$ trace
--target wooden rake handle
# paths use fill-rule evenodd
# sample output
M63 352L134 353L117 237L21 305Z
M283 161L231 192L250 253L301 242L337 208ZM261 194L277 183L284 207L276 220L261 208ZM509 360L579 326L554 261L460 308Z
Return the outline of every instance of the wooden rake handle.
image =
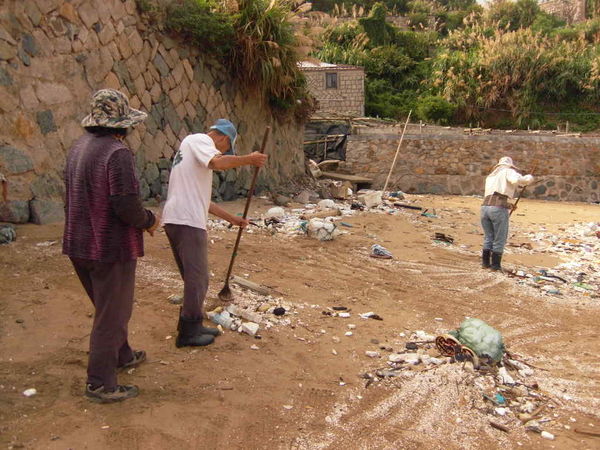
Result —
M259 170L259 167L255 167L251 184L249 189L243 214L242 218L246 219L254 192L255 187ZM242 236L243 228L240 226L237 236L227 273L225 280L226 286L229 281L239 245ZM266 146L271 129L271 127L267 126L264 134L262 143L259 152L261 153L265 153Z

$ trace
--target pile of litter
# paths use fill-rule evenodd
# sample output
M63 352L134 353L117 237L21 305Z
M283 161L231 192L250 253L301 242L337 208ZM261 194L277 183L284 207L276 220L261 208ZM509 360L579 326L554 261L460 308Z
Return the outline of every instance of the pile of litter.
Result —
M458 390L460 381L460 391L467 396L472 403L472 408L483 414L491 427L507 432L518 429L538 433L545 438L554 440L554 435L546 430L556 428L557 415L554 410L561 404L542 391L534 378L534 368L515 355L505 352L499 364L482 365L478 370L471 360L460 360L461 358L442 355L435 344L436 337L418 329L410 336L403 349L398 351L386 345L379 346L376 350L368 350L364 353L370 358L387 358L386 365L362 374L366 388L375 384L396 386L396 379L403 383L418 377L452 379L457 380L456 387L448 385L447 389Z
M260 339L260 330L267 330L277 326L290 326L292 322L291 316L298 314L297 309L302 309L305 305L295 305L285 301L281 298L270 295L262 295L251 291L234 288L234 302L224 306L220 306L207 313L208 318L215 323L222 332L229 331L237 331Z
M533 273L527 270L518 270L510 274L520 279L520 283L526 284L534 287L549 295L578 294L595 298L600 298L600 240L600 224L593 223L577 224L563 230L565 237L543 232L530 233L530 239L542 246L537 251L553 254L566 261L549 270L543 269Z

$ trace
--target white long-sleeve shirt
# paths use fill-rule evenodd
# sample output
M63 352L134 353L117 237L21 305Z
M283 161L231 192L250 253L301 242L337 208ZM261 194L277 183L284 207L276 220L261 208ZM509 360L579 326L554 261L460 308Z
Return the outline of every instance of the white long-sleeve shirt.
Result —
M506 166L499 166L486 178L485 187L485 197L494 194L495 192L513 198L516 190L518 186L527 186L533 182L533 175L528 175L522 176L513 168Z

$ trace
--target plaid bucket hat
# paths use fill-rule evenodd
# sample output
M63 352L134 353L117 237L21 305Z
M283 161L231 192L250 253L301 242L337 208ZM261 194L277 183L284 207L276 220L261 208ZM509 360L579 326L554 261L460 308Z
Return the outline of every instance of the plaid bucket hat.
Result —
M93 96L90 104L91 112L81 122L81 127L95 127L93 126L112 128L129 128L143 121L147 118L147 114L143 112L130 107L128 98L122 92L112 89L103 89L96 92Z

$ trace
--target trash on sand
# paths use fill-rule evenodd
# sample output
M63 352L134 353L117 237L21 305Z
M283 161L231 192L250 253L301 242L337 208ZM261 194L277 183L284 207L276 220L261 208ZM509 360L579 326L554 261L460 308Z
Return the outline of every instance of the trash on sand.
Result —
M255 344L253 344L250 348L253 350L259 350L259 347Z
M353 225L349 223L345 222L341 221L343 222L340 222L340 225L345 226L343 227L353 228Z
M445 233L436 232L434 236L434 240L437 241L444 242L449 244L453 244L454 242L454 238L448 235L444 234Z
M277 307L273 310L273 314L277 316L283 316L286 312L285 308L281 307Z
M284 217L285 215L285 210L281 207L273 207L268 210L265 215L265 218L269 219L274 218L280 219Z
M22 394L27 397L31 397L37 394L37 390L34 388L31 388L24 390Z
M334 200L329 199L325 199L320 201L319 201L317 205L319 209L324 210L330 209L334 209L336 208L336 204Z
M394 203L393 206L398 208L402 208L414 210L423 210L423 208L419 206L414 205L410 205L399 203Z
M382 320L384 319L377 314L373 312L368 312L366 313L360 314L360 317L364 319L371 319L378 320Z
M224 311L217 313L211 312L207 313L209 319L216 324L221 325L225 329L231 329L233 324L233 319L228 311Z
M495 423L497 422L490 421L489 423L492 427L504 432L507 433L509 432L509 429L505 426L501 424Z
M173 294L168 297L168 301L172 304L177 305L181 305L183 302L183 295Z
M449 334L457 339L463 345L474 351L479 358L486 358L490 359L492 363L496 363L500 362L504 354L505 349L502 336L499 332L480 319L474 318L469 318L462 322L459 329L454 331L450 331Z
M498 378L501 384L509 386L512 386L516 384L514 378L510 375L505 367L501 367L498 371Z
M363 193L359 192L358 199L361 202L368 208L371 208L380 205L382 202L382 197L383 191L368 191Z
M387 259L392 259L393 257L392 253L384 247L378 244L374 244L371 248L371 252L370 256L374 258Z
M3 224L1 225L0 226L0 244L7 244L11 242L16 240L16 231L13 225L11 224Z
M498 393L496 393L494 399L495 397L496 402L500 405L502 405L506 403L506 399L505 398L502 394Z
M366 356L373 358L378 358L380 357L380 353L376 351L367 351L365 352Z
M314 218L309 221L307 229L308 231L308 235L321 241L329 241L334 239L336 229L336 225L332 222L323 220L316 218Z
M245 289L247 289L257 293L265 296L269 295L273 295L273 290L265 286L258 284L246 279L233 275L231 278L231 282L236 284Z
M435 340L435 336L428 334L423 330L416 330L414 334L419 341L426 342L434 342Z
M546 431L542 431L541 433L541 437L550 440L554 440L555 438L555 436L553 434Z
M257 323L251 322L243 322L241 328L242 332L243 332L250 335L251 336L256 336L257 333L259 329L259 325Z
M436 215L435 208L433 213L426 212L429 210L427 209L425 209L420 215L425 217L432 218L438 218L437 213Z
M347 318L351 317L351 314L347 312L341 312L337 314L339 318L340 317L343 318Z
M405 194L401 191L397 191L395 192L391 192L387 195L390 197L399 199L403 199L405 198Z

